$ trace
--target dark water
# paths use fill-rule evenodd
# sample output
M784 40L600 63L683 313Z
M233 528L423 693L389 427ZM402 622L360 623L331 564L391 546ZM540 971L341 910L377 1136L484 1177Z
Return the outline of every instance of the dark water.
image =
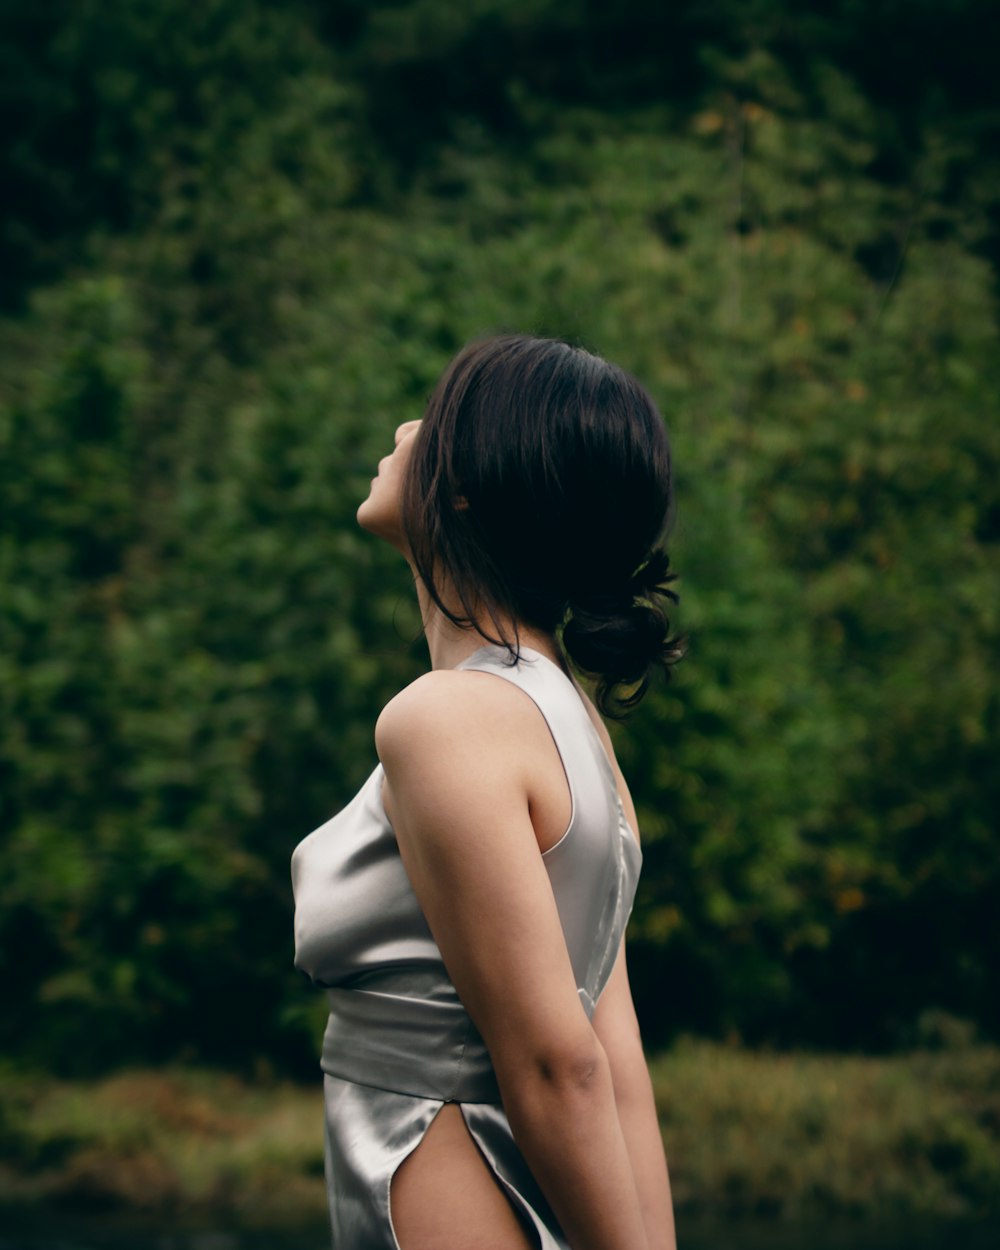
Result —
M325 1224L294 1228L240 1229L207 1226L164 1227L162 1222L86 1217L54 1217L0 1212L0 1250L331 1250ZM741 1222L723 1225L681 1219L678 1223L679 1250L1000 1250L1000 1223L925 1223L918 1225L874 1227L862 1224L831 1224L799 1228L776 1222ZM336 1250L364 1250L345 1247Z

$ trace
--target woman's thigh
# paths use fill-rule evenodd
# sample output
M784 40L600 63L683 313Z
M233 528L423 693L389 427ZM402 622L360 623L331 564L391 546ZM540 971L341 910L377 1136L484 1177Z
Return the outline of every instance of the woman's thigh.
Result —
M538 1250L535 1232L527 1230L471 1135L458 1104L444 1104L416 1149L406 1158L394 1174L390 1194L391 1216L400 1250Z

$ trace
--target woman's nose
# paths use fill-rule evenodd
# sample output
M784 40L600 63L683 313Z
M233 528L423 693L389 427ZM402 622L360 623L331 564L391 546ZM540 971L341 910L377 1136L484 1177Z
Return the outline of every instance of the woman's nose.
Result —
M395 434L395 444L397 445L408 435L416 430L421 423L419 419L403 422L397 428Z

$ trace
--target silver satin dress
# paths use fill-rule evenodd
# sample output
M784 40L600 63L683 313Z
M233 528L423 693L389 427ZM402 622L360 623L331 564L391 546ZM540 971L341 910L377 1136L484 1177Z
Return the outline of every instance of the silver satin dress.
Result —
M406 874L381 799L383 771L379 765L350 804L303 840L292 856L297 966L328 991L330 1015L322 1046L326 1119L326 1173L335 1250L400 1250L390 1218L390 1189L393 1173L418 1144L444 1102L456 1102L485 1159L544 1250L569 1250L559 1224L515 1143L502 1105L489 1053L457 995ZM488 645L459 666L492 674L521 688L541 710L563 762L572 800L572 818L562 839L543 854L584 1011L591 1016L612 969L633 901L642 856L626 819L606 752L573 682L548 658L526 650L515 667L503 649Z

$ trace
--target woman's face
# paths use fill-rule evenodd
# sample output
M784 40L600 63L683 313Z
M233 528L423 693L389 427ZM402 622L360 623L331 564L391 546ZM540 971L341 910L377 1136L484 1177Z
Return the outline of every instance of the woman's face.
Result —
M361 527L389 542L406 555L408 548L401 520L401 505L402 491L416 434L421 423L418 419L402 423L396 430L394 451L380 461L368 495L357 510L357 521Z

